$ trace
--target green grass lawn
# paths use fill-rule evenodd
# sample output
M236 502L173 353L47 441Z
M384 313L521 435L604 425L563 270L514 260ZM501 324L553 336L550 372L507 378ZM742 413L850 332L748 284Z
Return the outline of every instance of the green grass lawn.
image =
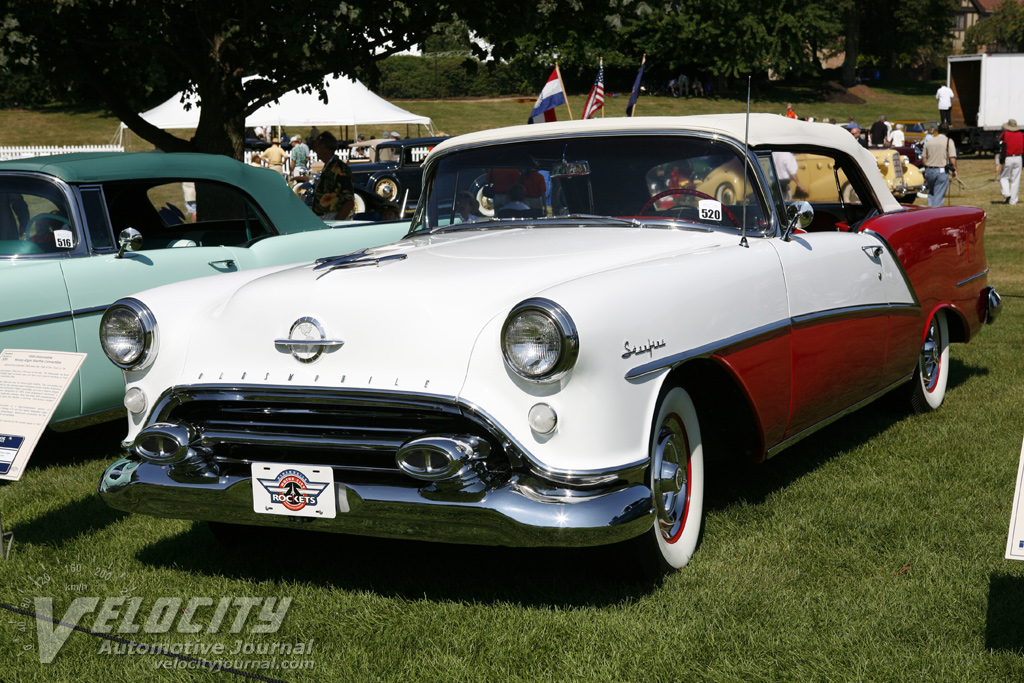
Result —
M237 640L260 645L314 641L311 654L276 656L277 662L312 660L314 669L248 671L285 681L1008 681L1024 679L1024 565L1003 558L1024 425L1024 274L1024 208L991 204L1000 198L989 158L962 162L964 188L952 191L950 202L983 206L990 212L986 239L990 280L1005 296L1002 317L969 344L952 346L946 404L936 413L914 417L896 398L886 398L839 421L759 467L709 469L705 540L690 566L654 584L634 580L620 548L522 550L264 531L235 549L218 544L205 524L126 515L109 509L94 495L97 482L125 430L117 423L44 437L22 481L0 486L0 516L16 536L12 558L0 564L0 603L34 609L34 597L51 597L59 618L77 597L140 596L147 615L158 598L290 597L294 600L277 634L217 633L118 634L138 642L222 644L230 652ZM74 631L51 664L39 663L35 622L21 615L0 610L0 681L142 681L247 680L231 674L155 668L166 656L107 654L101 639ZM687 104L653 98L641 101L642 111ZM241 654L229 657L269 661L273 655ZM79 625L91 629L96 615L88 614ZM495 103L520 112L529 105Z

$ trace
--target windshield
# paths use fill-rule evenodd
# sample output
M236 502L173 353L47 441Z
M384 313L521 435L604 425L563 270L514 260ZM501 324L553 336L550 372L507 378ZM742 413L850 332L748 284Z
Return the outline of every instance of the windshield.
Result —
M745 219L747 231L761 232L768 228L769 214L753 169L733 146L713 139L681 136L643 136L632 135L565 138L473 148L441 158L427 182L428 199L420 202L413 230L426 230L471 224L474 229L500 219L527 219L533 224L563 216L588 215L643 219L644 224L683 222L739 229Z
M0 176L0 256L65 252L73 250L77 243L76 234L72 226L71 215L64 195L56 185L41 179L17 176Z

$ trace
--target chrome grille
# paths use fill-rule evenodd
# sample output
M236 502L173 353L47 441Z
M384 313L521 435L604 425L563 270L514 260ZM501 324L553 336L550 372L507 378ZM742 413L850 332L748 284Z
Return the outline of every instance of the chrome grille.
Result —
M451 433L476 435L492 444L492 452L502 453L499 439L452 400L441 397L423 397L377 392L339 392L327 390L259 389L215 386L211 387L176 389L163 397L152 417L152 421L190 424L200 436L193 446L206 457L223 465L247 465L252 462L304 463L326 465L351 473L401 475L394 456L403 443L429 434Z

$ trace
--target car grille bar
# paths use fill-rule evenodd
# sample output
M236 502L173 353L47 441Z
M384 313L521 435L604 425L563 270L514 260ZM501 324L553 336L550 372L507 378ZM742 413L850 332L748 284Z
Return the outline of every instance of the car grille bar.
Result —
M476 435L491 442L496 451L501 441L479 422L467 415L450 397L412 396L395 393L274 388L232 387L211 385L176 389L163 396L153 414L152 422L188 423L200 436L193 446L207 458L221 464L246 464L254 462L307 463L324 464L341 471L401 474L394 456L403 444L426 435L451 433Z

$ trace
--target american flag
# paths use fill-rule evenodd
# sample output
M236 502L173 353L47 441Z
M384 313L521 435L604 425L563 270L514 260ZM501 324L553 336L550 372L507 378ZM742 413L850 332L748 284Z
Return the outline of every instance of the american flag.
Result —
M595 115L597 111L603 107L604 101L604 79L603 60L602 58L595 81L586 101L582 117L583 120L589 119Z

